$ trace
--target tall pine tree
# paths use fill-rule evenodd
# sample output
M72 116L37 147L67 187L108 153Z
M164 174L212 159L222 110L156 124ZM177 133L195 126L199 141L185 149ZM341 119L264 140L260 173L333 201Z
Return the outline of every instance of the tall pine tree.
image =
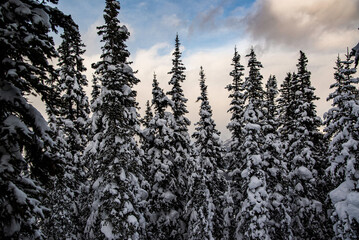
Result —
M305 238L328 239L328 232L325 228L322 223L326 221L326 216L324 211L323 204L320 200L320 194L319 184L320 176L316 167L319 163L325 159L322 155L323 151L323 137L319 130L321 124L321 120L316 113L314 101L318 99L314 93L315 88L311 86L310 76L311 74L307 69L308 59L301 50L297 66L298 70L297 74L293 77L291 85L291 96L294 96L290 106L293 116L291 130L288 134L288 145L285 153L283 157L288 161L289 172L288 176L290 183L288 195L289 206L291 210L291 230L295 238Z
M167 93L170 95L173 102L172 109L175 122L174 131L174 139L171 144L177 151L173 160L175 176L178 180L179 184L175 194L178 198L179 203L179 213L182 218L183 216L182 211L184 210L187 200L187 191L188 179L191 173L193 166L193 151L190 136L188 130L190 123L189 119L184 116L188 112L186 104L187 100L184 96L183 90L181 85L186 78L184 74L185 67L184 66L181 59L180 42L177 34L175 41L175 49L173 53L172 68L169 74L171 74L171 79L168 84L173 88ZM186 224L187 220L180 218L178 220L179 226L178 239L182 239L186 230Z
M181 183L177 177L177 170L175 160L177 150L174 146L173 141L175 141L174 136L174 128L176 123L173 114L165 110L174 104L165 94L154 77L152 94L153 94L152 104L155 113L153 119L149 122L149 127L145 129L145 134L147 147L146 155L149 166L148 180L150 187L150 191L148 201L148 206L149 214L147 217L147 228L146 230L148 239L177 239L184 236L181 227L181 220L183 212L182 203L182 196L178 195L178 190L181 186Z
M57 118L57 129L53 129L58 133L57 140L58 145L62 146L62 158L64 162L64 174L55 179L53 186L50 192L50 197L49 201L52 206L52 212L46 220L46 224L47 236L51 236L56 239L60 238L77 239L82 231L81 227L82 225L78 220L82 218L79 214L81 207L78 201L81 190L85 183L84 163L81 162L82 154L87 143L87 125L89 110L89 103L83 88L88 85L86 77L83 73L86 69L81 56L84 52L83 48L85 47L81 40L78 27L69 15L66 21L64 32L61 36L63 40L58 50L59 54L59 77L55 84L59 92L61 104L58 109Z
M1 193L0 202L0 239L43 239L44 236L39 229L39 225L46 209L42 203L45 190L41 187L49 180L48 175L56 169L57 161L46 149L53 148L53 141L47 123L39 111L28 102L27 95L39 95L43 101L48 102L52 93L52 88L45 85L55 73L53 66L49 63L49 59L56 57L56 53L53 40L49 33L59 25L58 19L63 15L58 9L49 6L48 2L56 4L57 0L47 1L20 0L18 1L1 1L0 6L0 130L0 189Z
M352 67L354 61L350 59L350 55L346 54L346 60L340 61L339 55L336 64L336 71L334 75L335 81L330 87L333 91L326 100L332 100L332 107L325 115L325 126L326 138L331 140L328 151L331 163L330 170L331 177L335 188L329 195L334 208L332 215L334 233L337 239L357 239L359 236L359 217L358 213L359 207L358 203L359 191L358 185L359 181L358 174L359 166L358 161L359 157L357 148L359 140L359 120L359 114L358 110L359 102L359 92L356 86L359 82L359 79L352 76L356 73L356 69Z
M240 62L240 56L235 47L234 57L233 55L232 62L233 69L229 75L233 78L232 83L226 86L226 88L229 92L229 98L231 99L230 108L228 111L231 115L230 123L227 125L227 129L231 132L231 137L228 144L225 163L230 179L231 188L228 189L231 191L226 193L231 195L230 198L233 202L234 210L232 207L232 211L227 212L227 225L232 224L234 216L237 215L242 197L241 192L242 190L240 173L243 169L244 165L240 149L242 142L243 115L245 102L243 86L244 66ZM233 237L235 225L229 226L228 235Z
M86 239L139 239L143 234L142 226L143 220L142 214L139 210L142 199L146 193L140 188L140 183L143 179L140 168L142 164L137 144L134 137L139 125L137 110L136 93L132 88L140 81L135 77L127 59L130 54L126 47L125 42L129 36L129 32L125 26L121 26L118 17L120 6L119 2L115 0L106 0L106 6L104 12L105 25L98 27L103 44L101 60L93 65L96 77L102 84L101 92L94 103L93 123L102 123L102 134L95 129L93 138L87 151L94 154L92 166L91 197L91 208L85 231Z
M144 118L142 120L142 124L145 126L143 127L148 127L151 120L152 120L153 116L153 115L152 111L151 106L149 99L146 103L146 109Z
M243 157L242 161L245 165L241 173L242 197L241 205L236 217L237 224L235 237L239 239L243 238L248 239L269 239L269 228L268 224L269 216L267 203L268 199L267 182L268 174L265 168L267 164L263 159L262 144L264 138L263 133L263 104L264 91L262 87L262 76L260 72L262 65L257 59L253 47L247 56L248 58L249 75L243 84L244 92L244 96L247 103L244 110L243 117L244 124L242 132L242 143L239 147Z
M244 99L243 81L242 77L244 76L244 66L240 64L240 56L235 48L234 56L232 62L233 70L230 72L230 76L234 79L232 79L232 83L226 86L226 89L230 92L229 97L231 99L230 108L228 111L231 115L230 123L226 126L231 133L231 138L229 143L229 147L227 159L227 167L234 169L238 166L241 156L240 157L239 147L241 143L241 138L243 123Z
M276 76L270 76L266 84L266 91L264 97L264 105L263 110L264 116L262 129L264 140L262 144L263 158L264 163L262 169L266 171L267 180L266 178L268 197L268 203L269 219L268 223L269 227L269 235L271 239L287 239L291 237L290 228L290 218L286 200L287 188L288 184L287 177L287 168L286 161L281 160L282 148L282 143L279 137L278 130L279 124L278 120L279 116L278 106L276 104L276 98L278 93Z
M191 222L201 221L205 226L196 228L190 222L189 227L190 231L189 236L193 236L193 239L199 239L201 235L203 239L223 239L223 223L224 217L223 209L225 208L223 196L226 189L226 182L224 178L223 165L223 157L224 149L220 137L220 132L216 129L216 125L212 117L212 110L208 99L207 86L205 82L205 74L201 66L200 75L200 84L201 94L197 100L201 102L199 115L200 119L196 124L195 131L192 136L194 139L195 151L197 154L197 165L200 168L195 170L192 175L191 190L192 190L189 210L192 214L190 218Z
M296 73L287 73L287 75L284 80L279 91L280 92L280 96L277 101L278 105L279 117L278 121L279 125L279 132L282 142L282 143L286 149L286 147L288 141L289 133L293 132L294 108L293 110L294 98L295 93L292 90L293 81L296 77Z

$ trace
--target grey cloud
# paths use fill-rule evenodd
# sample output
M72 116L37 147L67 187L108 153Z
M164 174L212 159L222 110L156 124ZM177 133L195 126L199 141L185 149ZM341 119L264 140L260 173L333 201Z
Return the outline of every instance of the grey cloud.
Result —
M218 5L218 6L213 7L206 11L198 14L194 19L189 27L189 35L193 35L196 31L200 32L209 31L214 31L219 28L223 26L221 22L218 18L222 16L224 11L224 6L227 4L228 0L222 0Z
M206 12L199 14L192 23L189 28L189 34L191 35L196 31L205 31L212 30L218 27L218 25L216 22L216 18L221 15L223 11L223 7L215 7L217 8L213 8Z
M270 45L277 44L282 44L298 48L305 48L318 47L319 42L328 41L332 41L334 37L332 32L335 31L340 34L344 31L353 31L357 29L359 17L359 0L319 0L315 1L303 0L300 2L296 0L279 1L277 0L258 0L254 5L248 15L241 19L229 19L229 24L244 24L247 33L251 35L253 39L265 39L266 43Z

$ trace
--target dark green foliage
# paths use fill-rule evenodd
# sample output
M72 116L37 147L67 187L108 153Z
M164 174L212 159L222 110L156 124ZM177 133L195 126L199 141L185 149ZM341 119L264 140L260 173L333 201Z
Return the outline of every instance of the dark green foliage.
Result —
M266 84L263 113L264 112L263 126L262 128L264 140L262 144L263 158L264 164L263 168L267 173L267 179L266 179L268 195L268 204L269 218L268 222L269 228L269 237L272 239L286 239L291 236L290 229L290 224L289 209L287 206L287 202L286 195L288 191L288 181L287 176L288 172L287 167L287 163L281 159L282 147L282 143L279 137L278 130L279 123L278 122L278 107L276 104L275 100L278 94L277 83L275 76L270 76Z
M227 127L231 132L232 136L231 141L235 145L231 148L230 152L234 152L240 142L241 136L241 132L244 104L243 85L243 81L242 77L244 76L244 66L240 64L240 56L235 48L234 56L232 60L232 64L231 64L234 68L230 73L230 75L233 79L231 84L227 85L226 88L230 93L229 98L231 98L230 109L227 111L231 113L231 121Z
M84 45L81 41L78 27L70 17L66 17L66 23L63 34L61 36L63 40L58 50L59 55L58 72L58 76L53 84L58 92L60 102L52 104L57 107L56 112L52 111L49 105L47 108L50 119L49 124L55 134L55 139L57 148L56 153L62 159L64 166L64 173L60 176L54 179L49 195L48 201L52 208L52 210L44 223L44 230L47 236L57 239L66 237L68 239L78 239L83 231L81 222L82 218L81 212L80 193L84 186L86 179L85 170L85 165L82 161L82 154L87 143L89 104L85 93L83 87L87 86L87 80L83 73L86 69L81 56L84 52Z
M243 139L242 140L244 104L244 91L243 86L244 66L240 64L240 56L235 48L234 56L232 62L233 70L229 73L232 78L232 83L226 86L226 89L230 92L229 97L231 100L229 112L231 113L231 117L230 122L227 127L231 133L231 137L229 141L228 146L225 165L231 178L231 188L227 193L227 198L231 198L233 206L231 209L232 211L228 212L227 217L229 217L226 222L228 225L229 230L227 230L228 238L234 235L235 224L233 224L235 215L237 216L242 196L241 193L242 190L240 173L244 167L242 156L240 149ZM232 196L228 196L229 193Z
M88 239L114 238L125 239L138 239L143 233L143 215L140 211L141 205L146 193L140 187L143 178L140 167L142 165L137 144L134 137L139 125L137 110L136 92L131 88L139 82L126 59L129 55L125 42L129 35L126 27L121 25L117 18L120 8L119 2L112 0L107 0L104 12L105 25L98 27L100 35L104 44L100 61L92 65L95 70L95 77L102 82L102 90L92 105L94 112L92 118L92 133L93 137L85 153L85 157L89 162L92 180L89 184L92 188L90 194L92 202L84 236Z
M49 175L58 171L58 160L47 150L52 148L53 142L50 131L42 115L27 100L27 96L31 94L38 95L46 102L50 102L53 91L46 84L55 73L53 66L49 63L49 59L56 57L56 52L52 38L49 34L59 23L54 21L63 15L60 11L47 5L47 1L21 0L23 1L1 1L0 6L0 129L0 213L0 239L44 239L43 235L39 229L39 224L47 209L43 204L43 198L45 191L42 187L44 183L49 181ZM49 1L55 4L58 1Z
M248 58L249 75L243 84L244 93L244 97L246 104L243 114L242 144L240 146L240 150L242 154L242 160L244 165L240 174L241 179L240 183L242 187L240 193L242 197L240 203L239 210L236 216L237 223L235 237L247 239L268 239L269 229L268 222L269 216L267 203L269 195L267 188L267 182L268 174L265 169L266 163L263 158L263 151L261 147L264 138L263 133L263 104L264 91L262 88L262 76L259 69L262 68L262 64L257 60L255 52L252 48L251 51L247 56Z
M321 153L323 153L323 137L319 130L321 124L321 120L316 113L314 101L318 99L314 94L314 89L311 85L310 77L310 73L307 69L307 65L308 61L304 53L300 51L300 57L297 65L298 71L292 80L290 91L294 97L290 106L293 111L291 130L288 134L287 148L283 157L288 161L289 174L288 175L290 182L288 196L291 212L291 230L294 236L304 238L314 237L317 239L327 239L328 232L322 224L326 219L326 215L323 209L323 203L319 197L321 189L319 183L320 175L316 167L324 159Z
M225 204L224 193L226 190L226 181L224 178L223 165L224 167L223 157L224 149L220 137L220 132L216 129L216 125L212 117L212 111L207 94L207 86L205 82L205 74L201 66L200 77L200 81L201 95L196 99L202 103L199 111L200 119L196 124L195 132L193 133L194 143L197 160L196 165L198 166L192 174L191 197L189 204L187 208L188 214L192 214L197 215L189 218L192 222L189 226L189 232L190 239L198 239L201 235L203 239L211 239L210 235L216 239L223 239L225 228L223 228L224 215L223 211L226 206ZM201 228L194 227L196 220L201 222L204 226ZM201 220L199 215L203 215L206 218Z
M186 105L187 100L184 96L183 90L181 84L186 78L184 72L186 69L182 63L179 38L177 33L175 41L175 50L173 54L172 65L172 69L168 74L172 74L169 84L172 85L172 89L166 94L170 95L174 105L172 108L175 119L178 121L182 128L185 128L180 130L186 131L187 127L190 123L188 119L183 116L188 112Z
M149 124L153 117L153 115L150 102L151 101L147 100L146 105L146 109L144 118L142 119L142 123L145 128L146 128L150 125Z
M147 204L148 212L146 216L147 224L146 229L147 239L177 239L182 238L184 233L183 224L183 210L182 206L183 196L178 193L181 187L181 183L177 177L175 162L176 150L174 146L174 132L175 120L173 114L167 111L166 108L174 104L164 93L160 86L155 76L152 85L153 86L152 93L153 97L152 104L155 110L154 115L148 126L144 131L145 143L145 154L148 165L148 181L150 190Z
M186 105L187 100L184 96L183 90L181 84L185 79L184 72L185 68L183 65L181 57L179 38L177 34L175 42L175 50L173 54L172 64L172 68L169 74L171 74L171 79L168 83L173 87L168 93L171 97L172 103L171 107L173 112L173 116L175 121L171 128L173 131L173 140L170 144L175 150L175 154L172 162L174 169L174 177L178 183L176 191L174 194L177 196L182 196L178 203L179 216L183 216L183 211L188 199L187 193L188 187L188 180L193 168L194 163L193 160L193 149L192 149L190 136L187 129L191 122L184 116L188 112ZM181 221L181 228L177 234L178 238L182 239L186 230L186 224L187 220Z
M333 225L334 234L337 239L358 239L359 223L355 210L358 207L354 207L358 194L358 178L355 173L359 170L357 144L359 140L358 127L358 116L359 92L356 86L359 82L358 78L352 77L356 73L356 69L352 67L354 61L350 59L352 58L347 52L346 60L342 61L338 58L336 64L334 77L336 81L330 87L334 90L329 96L327 100L332 100L332 107L325 115L326 137L330 142L328 150L330 162L330 175L334 189L329 194L331 203L334 209L331 218Z

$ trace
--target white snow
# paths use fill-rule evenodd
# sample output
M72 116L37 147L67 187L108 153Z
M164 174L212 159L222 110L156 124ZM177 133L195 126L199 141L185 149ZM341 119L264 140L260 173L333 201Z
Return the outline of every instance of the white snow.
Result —
M351 181L346 181L341 184L335 189L329 193L329 195L334 205L335 204L339 202L345 200L348 194L353 187L353 185Z
M36 8L32 10L34 11L32 12L37 13L33 15L33 22L36 24L40 24L40 23L44 26L48 28L52 27L51 26L48 15L44 10L39 8Z
M123 168L121 169L120 178L123 182L124 181L126 180L126 174L124 169Z
M312 179L313 177L313 176L310 170L307 168L303 166L301 166L297 169L297 173L300 178L304 180Z
M101 232L105 235L107 239L112 240L112 239L116 239L115 235L113 233L113 228L111 224L112 223L102 221L101 224Z
M245 169L241 172L241 177L244 178L248 177L249 173L248 169L247 168ZM236 169L235 172L231 172L235 174L237 171L240 171Z
M262 161L261 156L259 155L254 155L251 157L254 165L259 165Z
M350 217L355 218L358 223L359 221L359 192L353 192L355 191L351 192L350 192L347 197L348 209L348 213Z
M127 222L133 225L138 226L138 221L136 217L132 215L129 215L127 218Z
M299 192L302 191L303 191L303 187L301 183L299 183L295 186L295 190Z
M15 217L12 217L10 221L11 221L11 224L6 226L7 225L5 225L3 230L6 237L7 236L11 236L16 232L17 232L21 229L21 225L20 224Z
M250 180L250 182L248 186L249 189L254 189L260 186L261 186L262 182L262 181L257 178L256 176L252 176Z
M169 202L173 200L174 199L176 199L176 197L172 192L168 191L166 192L161 195L164 200Z
M93 183L92 187L95 191L99 186L99 184L104 180L102 179L104 178L100 177Z
M22 204L26 204L26 199L28 198L26 194L15 185L14 183L10 182L9 184L9 188L12 189L16 199L17 203Z
M248 123L245 125L245 129L251 130L260 131L260 125L258 124Z
M131 202L125 202L124 207L125 208L124 211L125 215L127 213L129 213L134 211L134 208Z

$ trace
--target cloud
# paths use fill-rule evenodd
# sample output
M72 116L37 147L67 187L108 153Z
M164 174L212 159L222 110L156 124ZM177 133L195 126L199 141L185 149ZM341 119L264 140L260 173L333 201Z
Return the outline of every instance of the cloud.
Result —
M318 0L314 1L310 0L288 0L284 1L280 0L257 0L245 18L237 18L237 23L244 23L246 31L254 39L265 39L266 43L272 46L280 44L291 47L324 50L335 50L345 47L348 43L348 39L353 39L357 34L357 30L359 18L359 0ZM235 19L230 19L233 25Z
M177 28L183 25L184 24L182 20L179 18L178 17L176 14L171 14L173 15L165 15L162 17L162 21L163 25L168 26L173 28Z
M191 35L195 33L193 32L200 31L200 32L207 31L214 31L214 30L219 28L218 17L220 17L223 13L223 8L222 5L211 8L205 12L201 13L198 14L192 22L190 26L189 27L189 35Z

